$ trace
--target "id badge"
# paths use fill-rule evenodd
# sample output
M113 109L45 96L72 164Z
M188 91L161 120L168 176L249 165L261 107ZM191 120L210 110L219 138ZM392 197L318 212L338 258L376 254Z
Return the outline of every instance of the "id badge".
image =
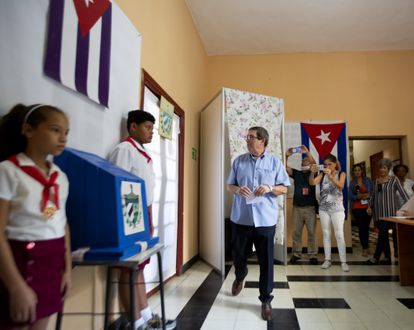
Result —
M309 188L305 187L303 188L302 189L302 195L305 195L303 196L309 195Z

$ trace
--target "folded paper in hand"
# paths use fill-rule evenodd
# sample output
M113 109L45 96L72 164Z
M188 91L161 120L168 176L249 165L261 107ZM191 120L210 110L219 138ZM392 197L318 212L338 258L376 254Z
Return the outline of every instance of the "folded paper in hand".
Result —
M246 197L246 204L251 204L260 203L264 201L265 197L263 196L257 196L252 193L252 194Z

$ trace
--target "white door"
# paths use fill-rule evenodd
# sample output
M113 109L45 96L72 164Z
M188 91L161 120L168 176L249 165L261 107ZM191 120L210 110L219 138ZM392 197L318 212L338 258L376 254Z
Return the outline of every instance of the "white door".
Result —
M179 153L179 117L174 114L173 123L172 136L171 140L161 137L158 133L159 111L159 98L145 86L144 95L144 110L152 114L156 120L152 142L144 147L148 150L153 160L155 175L155 180L154 201L152 205L154 232L154 236L159 236L161 244L164 244L164 250L162 254L163 266L163 276L164 280L176 274L177 244L178 212L178 175ZM154 255L150 264L146 267L144 271L146 282L152 282L158 280L157 259ZM157 284L147 284L147 290L154 288Z
M200 157L200 246L200 257L214 267L219 273L224 274L224 257L225 252L224 235L224 199L225 181L223 169L224 169L224 131L222 99L222 94L219 94L201 113Z

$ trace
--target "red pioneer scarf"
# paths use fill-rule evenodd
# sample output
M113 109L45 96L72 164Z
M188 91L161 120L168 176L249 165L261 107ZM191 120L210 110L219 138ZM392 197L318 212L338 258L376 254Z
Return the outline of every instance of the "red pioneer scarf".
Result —
M52 187L54 190L53 201L57 209L59 209L59 198L58 194L59 190L59 186L56 182L58 175L57 170L50 174L49 178L46 178L42 172L35 166L32 165L28 166L27 165L23 166L20 165L16 155L14 155L8 159L23 171L41 184L43 185L41 209L43 211L46 209L46 205L50 198Z
M141 154L147 159L147 163L150 163L152 160L150 156L143 150L137 147L136 143L135 143L131 137L127 137L124 141L131 143L136 149Z

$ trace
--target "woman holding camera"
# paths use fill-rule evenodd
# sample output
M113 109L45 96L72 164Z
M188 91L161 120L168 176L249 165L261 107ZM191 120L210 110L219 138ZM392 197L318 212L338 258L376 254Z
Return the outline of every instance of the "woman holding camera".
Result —
M320 193L319 213L323 237L325 260L321 267L327 270L331 265L331 223L334 228L335 238L336 238L342 270L345 272L349 272L349 267L346 261L346 249L344 235L344 224L345 216L342 190L345 184L346 174L340 170L340 165L337 159L334 155L330 154L324 158L324 166L323 171L319 171L318 165L312 165L311 168L312 175L310 175L309 180L310 185L316 185L322 182Z
M371 195L372 189L372 181L364 175L361 165L355 164L353 167L353 178L349 186L349 195L352 213L358 225L359 231L359 238L361 243L362 249L362 257L368 257L369 253L369 228L371 220L371 215L368 214L367 211L369 204L369 199Z

